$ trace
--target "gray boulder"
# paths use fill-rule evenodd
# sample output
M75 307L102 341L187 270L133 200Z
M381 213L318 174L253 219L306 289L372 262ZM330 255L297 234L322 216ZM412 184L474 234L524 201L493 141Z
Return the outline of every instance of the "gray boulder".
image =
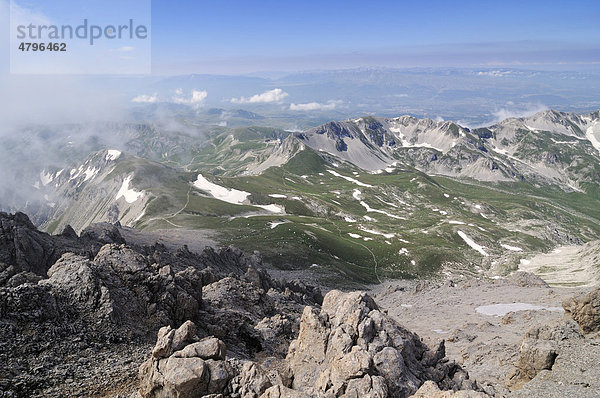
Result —
M562 305L566 312L568 314L577 322L582 332L586 334L597 332L600 332L600 287L598 287L587 293L572 297L564 301Z
M461 388L451 378L464 373L456 364L442 360L445 356L443 344L433 353L422 343L418 336L405 329L379 310L372 298L363 292L344 293L333 290L326 295L320 312L311 307L306 307L301 318L298 338L292 342L286 359L293 375L292 388L312 396L335 397L343 396L350 397L366 396L377 397L404 397L414 393L425 380L433 379L439 384L453 388Z
M519 356L515 365L515 369L508 375L506 384L509 389L513 390L517 390L523 387L523 385L531 380L539 373L544 370L551 370L560 351L560 343L565 340L574 340L583 338L575 323L571 321L560 320L541 326L533 326L526 332L521 341L519 348Z
M225 353L226 349L224 343L213 337L194 342L197 338L195 335L196 327L192 322L188 321L176 329L165 327L159 331L157 342L150 358L142 364L139 371L140 385L139 392L142 397L198 397L211 394L220 394L224 392L229 382L234 375L233 367L225 360Z

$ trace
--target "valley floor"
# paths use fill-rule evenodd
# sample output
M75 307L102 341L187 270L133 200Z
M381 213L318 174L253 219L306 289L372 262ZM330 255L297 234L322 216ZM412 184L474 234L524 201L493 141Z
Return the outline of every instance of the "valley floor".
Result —
M510 392L506 387L506 379L513 369L519 355L519 346L526 331L533 326L538 326L566 317L560 303L565 299L589 289L548 287L540 284L541 280L527 276L523 278L512 278L487 281L472 279L455 283L449 281L439 286L431 282L393 281L371 287L371 291L377 303L401 324L419 335L422 339L434 341L445 340L447 356L460 364L483 386L492 387L497 396L541 397L562 396L594 397L600 395L600 365L600 347L598 339L588 339L565 348L561 351L552 372L537 377L520 392ZM581 366L576 374L564 372L570 366ZM581 356L581 347L587 347L586 355ZM597 380L589 385L588 379Z

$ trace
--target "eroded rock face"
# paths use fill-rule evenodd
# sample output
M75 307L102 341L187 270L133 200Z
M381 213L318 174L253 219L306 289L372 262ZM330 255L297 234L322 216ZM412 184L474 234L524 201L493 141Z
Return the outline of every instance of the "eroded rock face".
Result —
M337 397L341 396L404 397L414 393L425 380L434 380L439 384L453 388L462 388L453 379L459 380L458 374L465 374L456 364L441 359L445 356L443 345L433 352L419 340L418 336L403 328L379 310L372 298L363 292L344 293L333 290L325 296L321 311L306 306L301 319L298 338L292 342L286 359L293 375L292 389L302 391L310 396Z
M225 343L211 336L200 341L195 334L196 326L189 320L176 329L165 327L159 331L156 345L152 353L152 357L142 364L140 368L140 394L144 397L197 397L210 394L218 394L224 391L229 381L234 375L233 367L225 360Z
M418 336L403 328L380 311L372 298L363 292L344 293L333 290L326 295L321 310L311 306L304 307L297 339L291 343L285 361L274 358L259 361L230 358L225 357L225 343L212 336L200 340L194 335L195 325L188 321L176 330L166 326L160 330L152 356L140 368L140 394L144 397L189 397L210 394L244 398L365 397L377 398L396 397L409 397L427 380L435 380L427 391L435 388L436 396L446 396L439 388L452 389L477 386L459 366L445 359L444 343L432 351L421 342ZM452 397L483 397L487 395L470 391ZM282 320L275 316L271 321L276 323Z
M150 359L143 363L139 370L140 384L139 394L144 398L155 397L177 397L181 398L206 396L211 394L249 398L257 398L273 385L268 373L258 364L252 361L233 359L226 359L226 346L222 341L212 336L199 340L194 333L196 326L191 322L187 322L175 330L167 326L159 331L157 342Z
M560 343L565 340L583 339L583 335L579 331L576 324L569 320L561 320L552 323L540 326L535 326L529 329L522 338L519 348L519 356L514 369L507 377L507 386L512 390L517 390L532 379L539 373L544 370L551 370L554 363L559 352Z
M573 297L564 301L562 304L567 314L569 314L578 324L582 332L586 334L591 333L600 332L600 287L599 287L587 293Z
M7 267L0 270L0 286L11 277L20 272L29 272L45 278L47 270L65 253L70 252L76 253L90 257L102 245L92 240L79 238L75 235L58 235L52 236L38 231L25 214L19 212L12 215L0 212L0 264L4 263Z

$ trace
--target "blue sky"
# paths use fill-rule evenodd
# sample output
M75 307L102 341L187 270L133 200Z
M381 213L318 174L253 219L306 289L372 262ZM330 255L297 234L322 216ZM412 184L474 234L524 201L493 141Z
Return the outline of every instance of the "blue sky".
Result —
M40 12L51 20L71 23L84 17L95 18L105 23L113 22L114 15L137 15L132 4L151 1L152 23L152 72L159 75L194 73L220 73L231 74L276 71L288 72L306 70L363 67L509 67L558 70L600 70L600 0L559 1L512 1L438 1L432 0L410 1L312 1L250 1L144 0L128 1L106 0L100 4L112 3L116 5L85 12L86 2L71 0L16 0L21 5Z
M552 69L571 68L575 65L588 65L600 61L600 1L326 1L231 1L223 2L154 0L152 4L153 52L154 71L160 73L201 71L248 72L259 70L327 69L338 67L371 66L409 67L418 66L463 66L476 65L537 66Z
M0 116L4 126L10 121L16 124L36 118L43 121L102 120L107 117L114 118L139 95L171 101L175 94L166 88L160 93L151 83L163 81L165 75L204 74L257 74L275 76L280 72L364 67L369 68L443 67L502 68L596 72L600 77L600 0L569 1L450 1L274 1L116 0L14 0L23 8L26 19L62 24L79 24L85 17L98 24L123 23L130 17L149 16L140 4L151 1L151 44L145 47L139 42L103 42L83 49L85 42L69 44L70 53L28 53L27 65L38 67L39 74L9 74L10 51L16 51L9 15L9 0L0 0ZM225 95L218 79L210 83L194 83L183 79L181 84L170 88L185 88L185 98L193 98L194 92L207 94L206 102L222 106L232 106L231 98L250 97L276 87L243 87L234 79ZM338 89L329 86L308 91L303 97L291 87L284 87L290 94L286 101L297 103L321 102L325 107L342 99ZM101 70L99 78L84 72L52 76L50 57L61 61L55 68L71 66L81 59ZM122 74L124 69L119 63L128 60L142 60L141 66L151 63L153 76L113 76L111 71L116 69ZM508 101L518 108L518 98L505 98L500 85L488 90L489 101ZM572 96L559 104L588 109L588 103ZM532 81L521 80L519 94L527 94ZM360 91L356 101L338 107L361 105L365 101ZM552 88L547 81L538 85L534 93L546 94L544 84ZM527 98L523 108L538 107L538 101ZM151 46L151 61L145 62L140 56ZM594 94L598 80L585 87ZM442 71L439 85L443 91L445 75ZM416 104L409 96L406 103Z

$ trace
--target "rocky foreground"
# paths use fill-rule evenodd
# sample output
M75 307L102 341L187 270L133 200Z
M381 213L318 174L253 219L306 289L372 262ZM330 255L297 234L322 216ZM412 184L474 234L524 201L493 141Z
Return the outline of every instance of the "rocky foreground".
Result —
M234 248L193 252L184 247L174 251L162 245L142 245L125 241L116 226L103 223L88 228L79 236L70 228L53 237L37 231L25 214L0 214L0 397L75 396L182 397L419 397L551 396L572 390L578 396L596 396L599 352L597 334L600 330L600 289L565 301L566 317L532 325L519 343L501 388L497 377L463 358L458 363L446 357L446 342L442 339L423 338L403 327L411 320L400 317L393 294L403 294L403 288L374 293L379 305L368 293L331 290L323 297L320 290L298 281L273 280L263 268L259 253L245 254ZM573 370L569 361L585 351L591 360L577 362L578 370ZM411 291L412 297L424 297L437 289L420 287ZM475 331L457 329L454 340L468 340ZM466 372L472 366L480 383Z

